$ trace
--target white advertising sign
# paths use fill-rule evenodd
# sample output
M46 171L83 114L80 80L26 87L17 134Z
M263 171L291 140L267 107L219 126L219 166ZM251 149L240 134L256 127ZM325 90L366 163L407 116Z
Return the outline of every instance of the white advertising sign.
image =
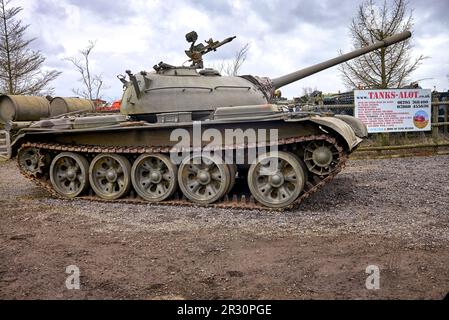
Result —
M393 132L422 131L431 130L431 89L388 89L384 90L354 90L355 116L368 126L368 133Z

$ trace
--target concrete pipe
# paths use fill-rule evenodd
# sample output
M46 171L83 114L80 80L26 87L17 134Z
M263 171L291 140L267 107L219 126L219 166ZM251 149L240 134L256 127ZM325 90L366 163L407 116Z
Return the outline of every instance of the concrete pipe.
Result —
M93 102L89 100L85 99L75 98L68 98L56 97L51 100L50 105L50 116L56 116L61 114L79 111L90 112L95 112L95 107Z
M48 100L44 97L32 96L10 95L0 95L0 123L6 123L9 121L36 121L49 116L50 114L50 104Z

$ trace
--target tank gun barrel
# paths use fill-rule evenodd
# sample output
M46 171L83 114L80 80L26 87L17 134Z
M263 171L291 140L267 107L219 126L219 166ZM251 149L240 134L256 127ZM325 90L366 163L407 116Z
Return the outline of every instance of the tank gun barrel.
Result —
M381 41L376 42L372 44L334 58L294 72L283 76L272 79L272 82L274 89L277 89L291 83L326 69L350 60L380 48L389 46L407 39L411 36L411 32L406 31L387 38Z

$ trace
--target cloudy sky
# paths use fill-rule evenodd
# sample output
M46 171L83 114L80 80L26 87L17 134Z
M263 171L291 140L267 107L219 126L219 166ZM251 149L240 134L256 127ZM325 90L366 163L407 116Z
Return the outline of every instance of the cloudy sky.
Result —
M64 57L73 56L91 40L96 40L97 44L92 54L93 72L102 74L108 87L104 94L107 101L121 97L121 84L116 77L127 69L137 72L143 70L152 70L152 66L160 61L180 65L187 59L183 52L188 46L184 36L188 31L197 30L200 40L212 38L220 40L236 34L237 39L206 57L206 66L212 66L232 57L245 43L250 43L248 58L241 70L242 74L276 77L338 55L339 50L346 52L352 48L348 27L360 2L353 0L268 0L264 1L224 0L125 0L13 0L11 5L24 7L20 18L29 26L28 36L37 38L32 47L39 50L47 57L44 67L61 71L62 75L53 83L56 95L71 96L71 88L77 88L79 76ZM420 82L422 87L448 91L449 81L446 76L449 72L449 0L411 0L409 7L414 10L413 54L430 56L412 76L412 80L427 79ZM289 97L298 96L304 87L317 88L325 92L345 91L345 87L341 80L338 69L334 67L283 88L283 95Z

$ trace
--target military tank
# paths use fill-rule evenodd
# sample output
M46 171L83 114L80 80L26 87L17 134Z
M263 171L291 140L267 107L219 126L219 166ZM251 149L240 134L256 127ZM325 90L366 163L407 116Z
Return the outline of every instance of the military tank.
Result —
M251 76L221 76L218 71L203 67L203 56L236 38L228 38L220 42L212 39L196 45L198 35L193 31L185 36L191 47L186 51L189 65L175 66L162 62L154 66L152 71L144 71L134 74L127 69L126 76L118 76L124 87L120 114L68 114L37 121L19 132L12 144L21 172L57 197L110 201L144 202L174 205L196 205L225 207L283 209L295 207L304 199L333 179L342 169L349 154L354 151L367 135L366 126L354 117L302 111L273 103L275 90L318 72L372 51L405 40L411 36L410 32L405 32L318 64L275 78Z

